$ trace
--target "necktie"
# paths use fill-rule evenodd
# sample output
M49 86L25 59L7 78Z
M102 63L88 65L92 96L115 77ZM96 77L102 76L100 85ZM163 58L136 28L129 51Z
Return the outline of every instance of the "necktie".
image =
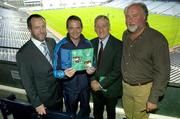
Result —
M100 44L100 48L98 56L98 60L97 65L98 67L102 59L103 49L103 44L101 40Z
M50 55L50 53L47 46L45 42L42 42L41 45L43 49L43 54L47 59L52 66L52 61Z

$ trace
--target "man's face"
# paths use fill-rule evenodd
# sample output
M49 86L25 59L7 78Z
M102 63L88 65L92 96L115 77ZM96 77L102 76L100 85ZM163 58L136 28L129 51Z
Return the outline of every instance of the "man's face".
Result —
M135 32L139 30L144 27L144 26L146 22L146 18L142 8L141 8L138 6L130 6L125 13L126 23L127 27L130 32Z
M82 29L80 21L76 20L72 20L68 21L68 28L67 29L70 36L70 38L72 41L75 40L80 40L80 34L81 36Z
M100 39L105 39L109 34L109 32L110 28L108 27L110 27L107 20L103 18L99 19L98 19L95 24L95 31Z
M46 25L45 21L41 18L32 18L31 21L31 28L29 28L30 33L31 31L31 36L36 39L40 41L44 41L44 40L46 37L47 33L46 29Z

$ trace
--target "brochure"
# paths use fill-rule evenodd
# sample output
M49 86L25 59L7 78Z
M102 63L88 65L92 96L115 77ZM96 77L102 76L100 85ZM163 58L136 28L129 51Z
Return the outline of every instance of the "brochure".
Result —
M91 67L93 63L93 48L88 48L86 49L79 49L71 50L65 49L61 49L61 65L62 69L66 69L71 67L77 71L85 70L87 67Z

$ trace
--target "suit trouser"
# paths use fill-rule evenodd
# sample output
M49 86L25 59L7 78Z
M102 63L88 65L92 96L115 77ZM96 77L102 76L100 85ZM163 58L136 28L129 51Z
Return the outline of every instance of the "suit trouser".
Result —
M103 119L103 117L104 107L106 106L107 115L107 119L115 119L116 115L116 107L118 100L118 98L114 97L108 97L104 95L101 91L95 91L97 92L92 91L93 99L93 114L95 119Z
M62 112L63 106L63 98L60 98L56 103L52 105L47 107L48 110L53 111Z
M89 100L90 96L90 92L88 88L86 89L84 89L80 92L79 93L70 91L68 92L64 92L64 96L66 109L66 112L70 114L72 118L75 118L76 117L76 113L78 108L78 102L80 102L80 109L77 116L80 117L89 117L90 111Z
M152 82L150 83L148 83L144 85L136 86L132 86L124 82L123 83L123 98L122 96L123 107L126 115L128 119L148 119L149 115L150 114L146 112L146 104L148 100L150 93L151 88L152 86Z

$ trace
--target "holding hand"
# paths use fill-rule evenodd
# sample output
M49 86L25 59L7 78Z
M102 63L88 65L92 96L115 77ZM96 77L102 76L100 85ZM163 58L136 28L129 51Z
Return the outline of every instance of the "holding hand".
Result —
M64 71L64 72L66 76L70 78L74 75L76 71L72 68L69 68Z
M86 70L87 74L89 74L89 75L94 73L96 69L95 67L88 67Z
M99 82L95 80L94 80L92 81L91 82L91 87L93 91L97 91L102 89L101 88Z

